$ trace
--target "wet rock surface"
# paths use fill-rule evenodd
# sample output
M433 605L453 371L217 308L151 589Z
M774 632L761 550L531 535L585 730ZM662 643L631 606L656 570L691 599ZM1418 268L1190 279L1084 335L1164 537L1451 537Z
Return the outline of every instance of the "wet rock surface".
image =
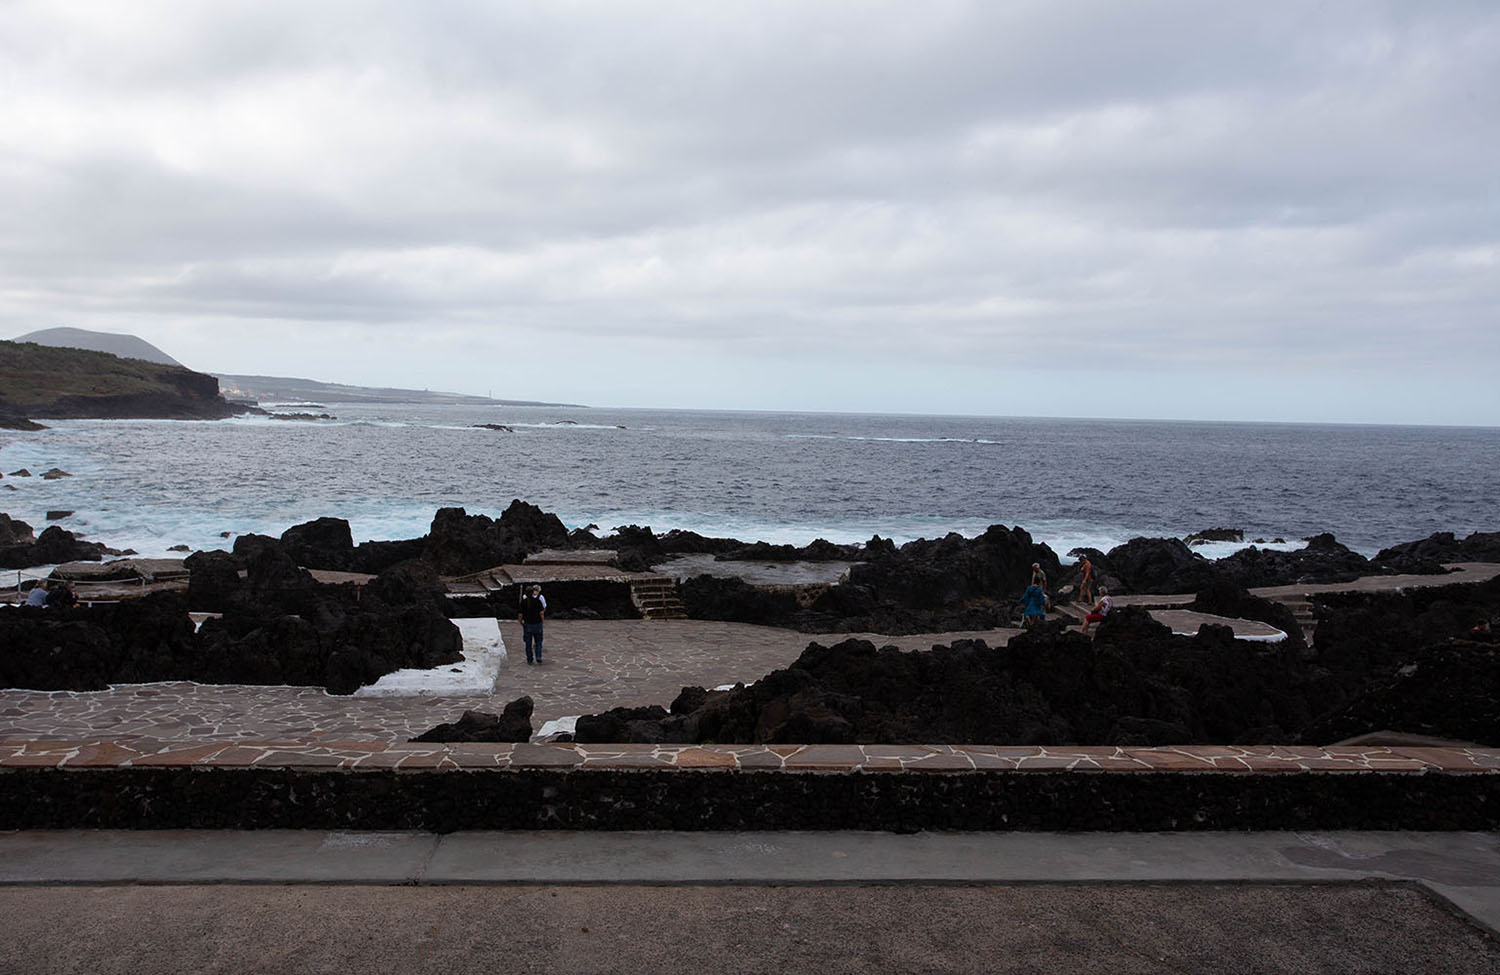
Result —
M50 526L33 540L29 538L32 528L25 523L7 518L0 525L0 568L25 568L76 561L101 561L110 551L101 543L84 541L74 534L56 525ZM8 532L12 543L6 544L3 537Z

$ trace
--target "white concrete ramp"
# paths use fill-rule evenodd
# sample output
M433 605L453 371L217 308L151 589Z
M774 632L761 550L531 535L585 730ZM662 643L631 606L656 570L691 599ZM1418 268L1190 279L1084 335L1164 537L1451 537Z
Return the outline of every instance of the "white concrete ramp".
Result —
M489 617L451 620L463 634L463 661L428 669L404 669L386 675L373 684L355 690L354 697L403 697L420 696L449 697L490 695L507 652L496 620Z

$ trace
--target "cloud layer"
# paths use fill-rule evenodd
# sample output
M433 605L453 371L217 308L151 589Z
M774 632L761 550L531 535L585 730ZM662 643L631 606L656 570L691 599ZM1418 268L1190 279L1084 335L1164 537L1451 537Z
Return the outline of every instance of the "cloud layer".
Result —
M1490 3L881 3L44 3L0 5L0 331L7 335L60 324L139 333L195 367L584 401L640 404L1307 418L1500 423L1500 396L1470 386L1500 367L1500 12ZM1161 378L1220 374L1225 402L1169 413ZM1300 388L1323 383L1332 399L1301 394L1296 417L1248 401L1268 378ZM1091 398L1054 394L1086 376ZM871 389L907 377L905 393ZM1406 393L1363 394L1398 382Z

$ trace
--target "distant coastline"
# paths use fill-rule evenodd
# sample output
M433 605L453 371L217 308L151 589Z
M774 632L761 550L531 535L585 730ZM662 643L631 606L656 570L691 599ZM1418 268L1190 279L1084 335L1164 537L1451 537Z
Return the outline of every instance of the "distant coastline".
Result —
M316 401L325 400L344 403L407 403L433 405L467 405L534 406L587 409L583 404L493 398L440 391L338 384L300 378L225 374L214 374L224 395L235 400Z

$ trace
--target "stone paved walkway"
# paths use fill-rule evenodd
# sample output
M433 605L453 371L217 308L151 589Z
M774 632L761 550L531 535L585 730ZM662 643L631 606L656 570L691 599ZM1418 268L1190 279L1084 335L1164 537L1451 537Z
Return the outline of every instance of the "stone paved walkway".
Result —
M1278 600L1301 598L1312 594L1392 591L1488 581L1500 574L1500 563L1452 563L1446 565L1450 572L1439 575L1378 575L1362 577L1346 583L1311 583L1251 588L1250 592L1263 598ZM1195 599L1195 593L1179 594L1116 595L1113 600L1116 605L1136 605L1145 607L1180 606L1190 603Z

